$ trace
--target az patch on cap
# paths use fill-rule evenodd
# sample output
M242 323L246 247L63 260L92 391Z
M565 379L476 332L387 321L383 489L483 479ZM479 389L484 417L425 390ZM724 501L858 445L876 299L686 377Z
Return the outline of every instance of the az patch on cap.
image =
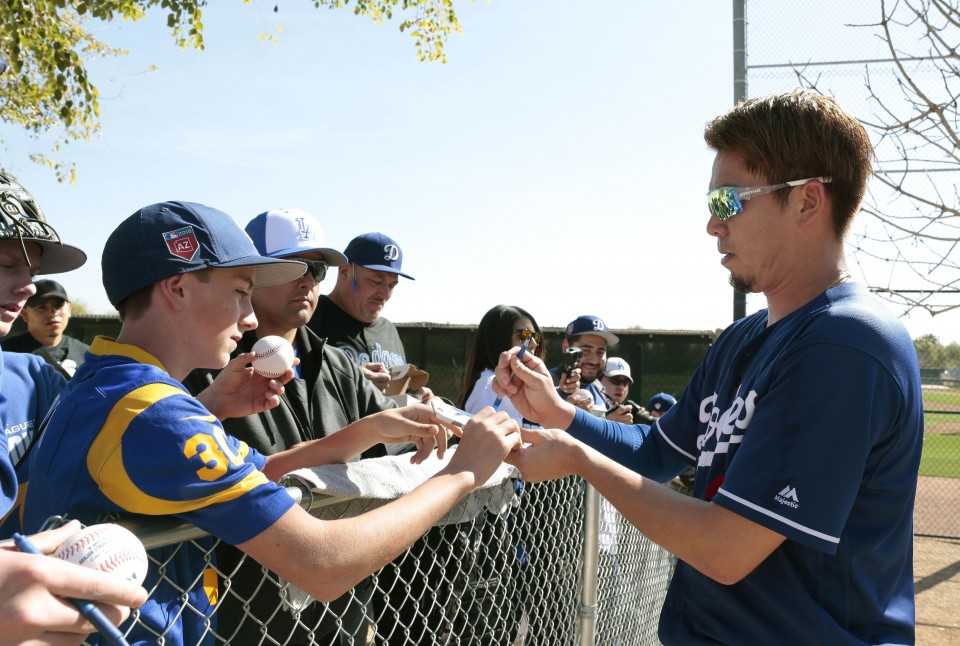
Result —
M193 229L190 225L173 231L165 232L162 234L169 250L172 255L179 257L188 262L192 261L199 249L199 245Z

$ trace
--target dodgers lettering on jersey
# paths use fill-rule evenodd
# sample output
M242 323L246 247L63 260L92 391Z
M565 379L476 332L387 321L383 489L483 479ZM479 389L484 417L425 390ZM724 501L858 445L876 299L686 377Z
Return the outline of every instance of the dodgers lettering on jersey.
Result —
M366 363L382 363L388 369L396 366L400 366L406 363L403 356L395 352L392 352L383 348L380 343L375 343L373 349L369 352L359 352L353 347L342 343L336 347L345 353L357 366L361 366Z
M715 393L703 399L700 406L700 422L707 425L704 433L698 436L696 446L700 452L697 465L707 467L711 465L715 454L725 454L729 452L730 446L740 444L753 416L757 393L752 389L745 398L737 396L729 407L721 413L720 408L716 405L719 396Z

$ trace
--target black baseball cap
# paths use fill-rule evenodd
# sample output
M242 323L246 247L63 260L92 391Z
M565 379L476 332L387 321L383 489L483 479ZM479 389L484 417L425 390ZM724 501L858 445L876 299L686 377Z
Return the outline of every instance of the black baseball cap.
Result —
M30 307L35 307L41 304L43 301L58 298L70 302L64 287L55 281L47 279L35 281L36 293L26 301L26 305Z

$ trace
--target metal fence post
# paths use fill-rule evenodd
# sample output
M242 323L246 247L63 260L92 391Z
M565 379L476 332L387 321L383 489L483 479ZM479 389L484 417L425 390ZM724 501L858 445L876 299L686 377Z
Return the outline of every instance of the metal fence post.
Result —
M585 483L584 508L583 562L581 603L579 613L579 646L594 646L598 614L599 566L599 539L600 497L598 492L590 483Z

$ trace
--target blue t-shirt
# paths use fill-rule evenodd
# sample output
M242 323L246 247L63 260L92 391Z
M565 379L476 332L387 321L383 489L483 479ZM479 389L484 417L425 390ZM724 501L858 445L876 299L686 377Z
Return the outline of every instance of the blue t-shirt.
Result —
M679 561L661 613L660 638L664 643L905 644L914 642L915 623L912 567L913 507L923 436L923 417L918 363L912 342L900 322L860 285L838 285L768 328L766 310L734 323L716 340L679 401L654 427L618 425L577 412L571 433L639 472L663 479L676 470L678 460L696 466L695 497L710 501L788 538L751 573L734 585L721 585ZM717 539L717 553L738 549Z
M31 455L31 471L45 475L32 480L26 494L24 526L35 532L48 516L64 513L88 525L120 512L177 516L234 545L249 540L268 528L293 505L293 499L260 471L266 458L224 432L222 425L177 381L171 378L155 358L138 348L98 336L84 362L67 385ZM159 634L169 643L192 645L213 642L205 623L214 624L211 614L219 595L217 576L207 553L213 542L210 538L153 550L145 586L152 595L122 629L137 617L129 642L154 643ZM188 589L190 609L184 611L181 596ZM161 578L157 563L164 564L165 572Z
M21 530L22 499L28 477L28 461L22 459L33 439L42 420L66 383L65 379L38 355L7 352L1 352L0 357L0 415L6 440L7 451L0 450L0 538L10 538L14 532Z

